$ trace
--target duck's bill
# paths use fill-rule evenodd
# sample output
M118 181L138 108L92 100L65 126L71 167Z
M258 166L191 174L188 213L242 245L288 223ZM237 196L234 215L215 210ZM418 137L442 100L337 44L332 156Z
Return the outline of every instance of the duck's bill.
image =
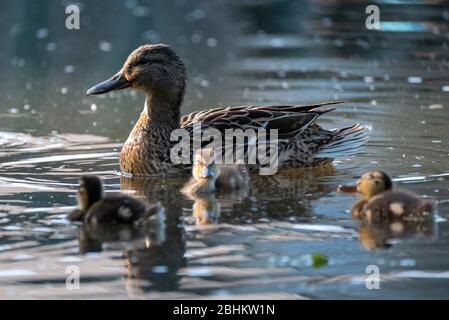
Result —
M353 193L357 192L357 186L353 185L341 185L339 186L338 187L338 191L343 192L349 193Z
M92 95L101 94L109 92L123 89L127 88L131 86L131 82L126 79L123 75L121 71L115 75L111 78L105 81L94 86L88 90L86 94L88 95Z

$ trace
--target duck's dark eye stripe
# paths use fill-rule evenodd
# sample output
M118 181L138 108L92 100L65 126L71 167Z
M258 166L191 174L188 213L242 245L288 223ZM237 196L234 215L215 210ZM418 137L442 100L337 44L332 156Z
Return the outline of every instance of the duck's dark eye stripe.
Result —
M149 63L154 64L162 64L166 61L162 59L150 59L152 60L145 58L140 58L140 59L136 61L136 65L141 65Z
M155 59L151 60L151 63L154 64L158 63L159 64L163 64L164 62L164 60L162 59Z
M145 58L142 58L138 60L137 63L139 65L145 64L149 62L149 60Z

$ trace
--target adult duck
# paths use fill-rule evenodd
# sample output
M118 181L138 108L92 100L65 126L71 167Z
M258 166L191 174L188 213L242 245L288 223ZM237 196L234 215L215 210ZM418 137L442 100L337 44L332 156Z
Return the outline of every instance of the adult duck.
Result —
M186 68L179 56L166 44L148 44L139 47L131 53L118 73L111 78L89 89L86 95L96 95L127 88L142 89L147 95L144 109L122 148L120 156L120 168L122 172L138 175L145 174L187 172L191 167L191 161L186 165L173 164L170 157L170 151L175 143L169 140L173 130L182 128L191 133L195 124L200 124L202 129L211 128L218 129L222 134L227 129L278 129L278 168L290 168L321 165L330 163L335 157L354 155L360 150L367 138L366 128L358 124L343 128L330 130L324 129L315 123L316 118L334 109L321 109L321 107L335 104L339 101L302 106L245 106L218 108L196 112L180 117L180 110L186 88Z

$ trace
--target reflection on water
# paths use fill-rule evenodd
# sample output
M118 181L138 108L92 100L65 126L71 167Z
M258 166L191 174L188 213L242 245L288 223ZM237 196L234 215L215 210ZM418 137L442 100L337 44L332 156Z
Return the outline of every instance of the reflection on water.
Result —
M111 1L106 5L82 1L81 29L73 33L62 27L59 11L64 12L59 0L38 5L31 1L1 1L0 78L2 85L0 100L0 298L141 298L158 299L216 297L225 298L447 298L449 261L445 258L449 245L448 207L449 202L448 133L448 33L449 7L442 1L433 5L381 3L381 31L363 30L366 15L364 1L252 1L240 2L200 1L194 4L184 1ZM94 98L84 97L85 90L116 70L126 55L140 43L163 41L172 45L185 61L189 72L188 90L182 113L209 107L234 104L301 104L340 98L349 101L320 120L327 127L340 127L356 122L372 125L371 139L361 156L350 159L338 159L331 167L282 172L272 177L252 176L249 191L190 198L179 193L187 178L172 177L131 178L117 175L118 153L143 105L143 96L132 90ZM364 224L352 218L348 211L356 197L335 192L338 186L352 181L366 171L378 167L388 172L399 186L439 201L439 215L435 221ZM121 228L117 230L94 230L67 222L65 216L76 204L75 192L80 176L87 173L101 175L106 191L123 191L152 202L160 201L166 209L166 222L142 228ZM374 264L379 266L382 275L381 290L365 289L365 267ZM66 266L79 266L82 286L77 292L65 290ZM328 258L328 264L316 270L309 260L314 252ZM116 29L116 21L121 21L122 28Z
M436 235L436 226L432 218L421 221L395 221L379 224L373 224L361 223L359 227L359 239L364 247L369 250L381 248L386 248L392 246L390 241L399 238L404 238L412 236L418 236L431 237Z
M104 229L99 228L91 229L85 226L79 227L78 236L80 254L86 255L103 251L103 244L113 244L115 250L122 250L126 273L126 288L130 296L135 296L136 292L153 290L162 291L178 290L180 277L178 273L179 269L186 266L186 260L184 256L186 249L184 230L179 216L170 218L168 225L161 221L154 221L142 228L127 226Z
M192 217L195 219L195 223L199 225L214 224L218 223L221 215L221 205L217 200L215 194L196 196L189 198L193 201L192 210L191 208L192 213Z

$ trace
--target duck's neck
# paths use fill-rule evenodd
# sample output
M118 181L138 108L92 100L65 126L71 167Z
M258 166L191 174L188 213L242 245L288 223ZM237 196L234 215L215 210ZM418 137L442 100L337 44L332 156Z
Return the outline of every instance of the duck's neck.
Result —
M161 167L166 165L170 166L170 152L172 145L170 138L172 131L179 128L180 120L180 105L154 94L147 94L147 98L145 103L145 107L122 149L120 157L120 167L122 171L134 174L146 174L159 172L165 170Z
M179 106L175 106L165 99L162 99L155 95L147 94L147 97L144 109L130 134L126 143L124 144L139 144L143 143L149 145L148 149L153 146L158 146L159 154L164 154L166 150L163 148L169 148L170 144L170 136L172 131L179 128L180 116Z
M155 94L148 93L146 98L145 107L144 111L148 117L147 126L154 128L163 128L166 130L168 128L172 130L179 128L180 116L180 105L176 102L161 97Z

